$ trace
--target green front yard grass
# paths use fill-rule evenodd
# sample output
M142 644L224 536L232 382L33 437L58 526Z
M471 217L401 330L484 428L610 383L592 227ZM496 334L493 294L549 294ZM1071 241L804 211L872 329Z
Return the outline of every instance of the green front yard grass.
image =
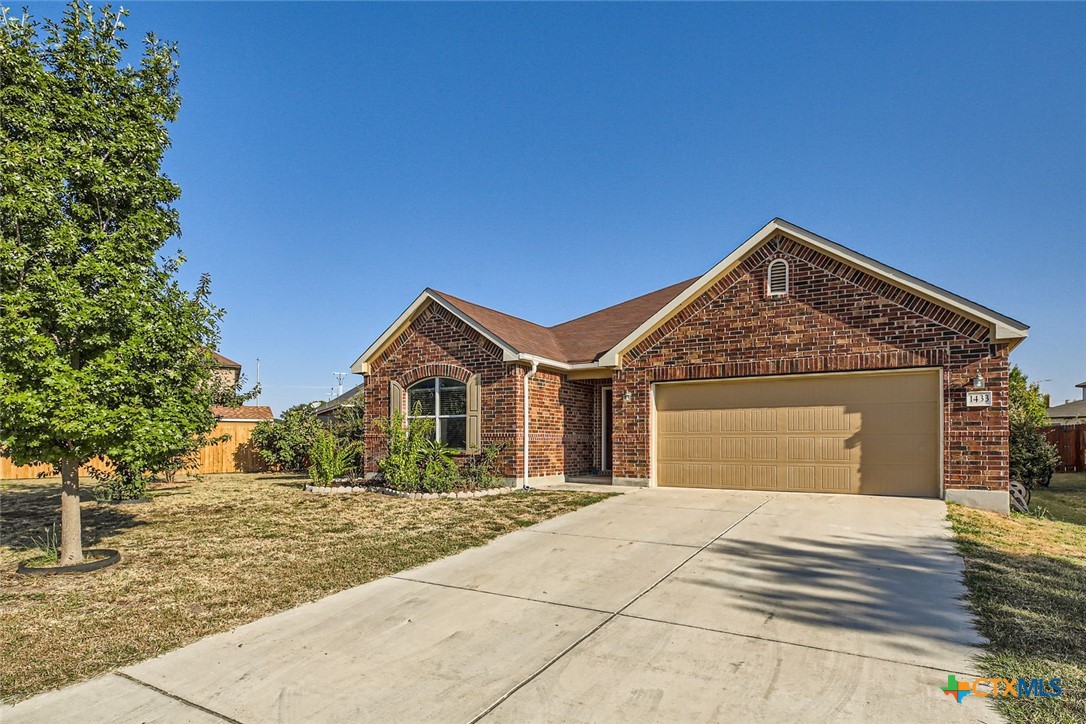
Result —
M117 566L87 575L28 577L14 573L18 562L42 555L34 547L50 534L45 528L55 523L59 533L59 480L0 482L0 693L8 703L152 657L205 637L330 594L482 544L498 536L602 500L609 494L537 491L463 500L409 500L374 494L319 496L302 492L303 478L281 475L251 474L210 476L152 490L152 503L117 506L83 502L84 546L120 549L123 559Z
M997 708L1013 722L1086 722L1086 473L1056 474L1049 488L1034 491L1031 502L1032 516L1013 514L1007 517L950 504L949 514L966 567L966 579L971 604L977 615L980 632L990 640L981 662L984 675L1012 679L1061 677L1063 692L1059 698L1001 697L994 699Z

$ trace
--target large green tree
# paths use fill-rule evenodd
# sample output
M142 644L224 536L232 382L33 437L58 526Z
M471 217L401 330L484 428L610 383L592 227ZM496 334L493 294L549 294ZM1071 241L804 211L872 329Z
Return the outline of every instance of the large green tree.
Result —
M209 303L209 279L204 275L194 292L185 290L176 279L183 257L160 255L166 241L181 232L174 203L181 190L161 171L162 156L170 144L167 126L178 117L179 104L176 45L147 36L136 66L127 64L122 10L96 9L83 0L74 0L58 22L4 12L0 56L0 412L0 446L18 463L51 463L61 472L61 565L82 560L78 467L97 455L135 465L174 454L208 433L215 424L210 412L211 349L216 347L221 312Z

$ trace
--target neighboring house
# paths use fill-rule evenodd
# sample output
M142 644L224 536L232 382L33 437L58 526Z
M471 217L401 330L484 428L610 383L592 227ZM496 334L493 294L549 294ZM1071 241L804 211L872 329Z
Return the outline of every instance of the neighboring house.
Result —
M342 409L350 409L362 404L363 397L359 397L363 392L364 384L359 384L316 408L315 415L324 422L328 423L332 422Z
M351 370L365 375L366 422L398 410L434 418L438 437L471 453L488 444L504 444L500 471L516 486L606 470L616 484L939 497L1006 513L1008 506L1008 354L1028 334L1026 325L776 218L701 276L549 328L427 288L359 358ZM383 453L385 440L373 432L366 437L370 471Z
M211 352L216 364L215 374L227 385L232 387L237 384L241 375L242 365L216 352Z
M1049 407L1047 411L1051 424L1056 425L1066 425L1071 424L1086 423L1086 382L1082 382L1075 386L1081 389L1082 396L1081 400L1072 401L1059 405Z

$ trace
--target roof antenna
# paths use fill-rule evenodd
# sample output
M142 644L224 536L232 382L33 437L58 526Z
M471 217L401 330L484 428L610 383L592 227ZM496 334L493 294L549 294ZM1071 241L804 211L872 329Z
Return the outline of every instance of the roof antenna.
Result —
M338 384L338 396L343 394L343 379L347 376L348 372L333 372L333 375L337 378Z

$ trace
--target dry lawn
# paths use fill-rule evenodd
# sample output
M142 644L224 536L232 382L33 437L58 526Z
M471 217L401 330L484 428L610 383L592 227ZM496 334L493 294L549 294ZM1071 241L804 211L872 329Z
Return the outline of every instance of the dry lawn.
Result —
M145 659L276 612L485 543L497 536L599 501L607 494L537 491L470 500L411 501L377 494L318 496L302 492L303 478L265 474L212 476L155 490L152 503L117 506L83 502L84 546L120 549L124 560L118 566L81 576L26 577L15 574L17 562L37 556L32 544L59 515L59 486L57 480L0 482L0 694L8 703Z
M1020 677L1062 678L1063 695L1057 698L996 698L996 706L1013 722L1086 722L1086 473L1056 475L1049 489L1035 492L1030 504L1035 516L1015 515L1007 517L952 505L949 513L966 566L966 580L981 632L991 641L981 663L986 675L1012 679Z

